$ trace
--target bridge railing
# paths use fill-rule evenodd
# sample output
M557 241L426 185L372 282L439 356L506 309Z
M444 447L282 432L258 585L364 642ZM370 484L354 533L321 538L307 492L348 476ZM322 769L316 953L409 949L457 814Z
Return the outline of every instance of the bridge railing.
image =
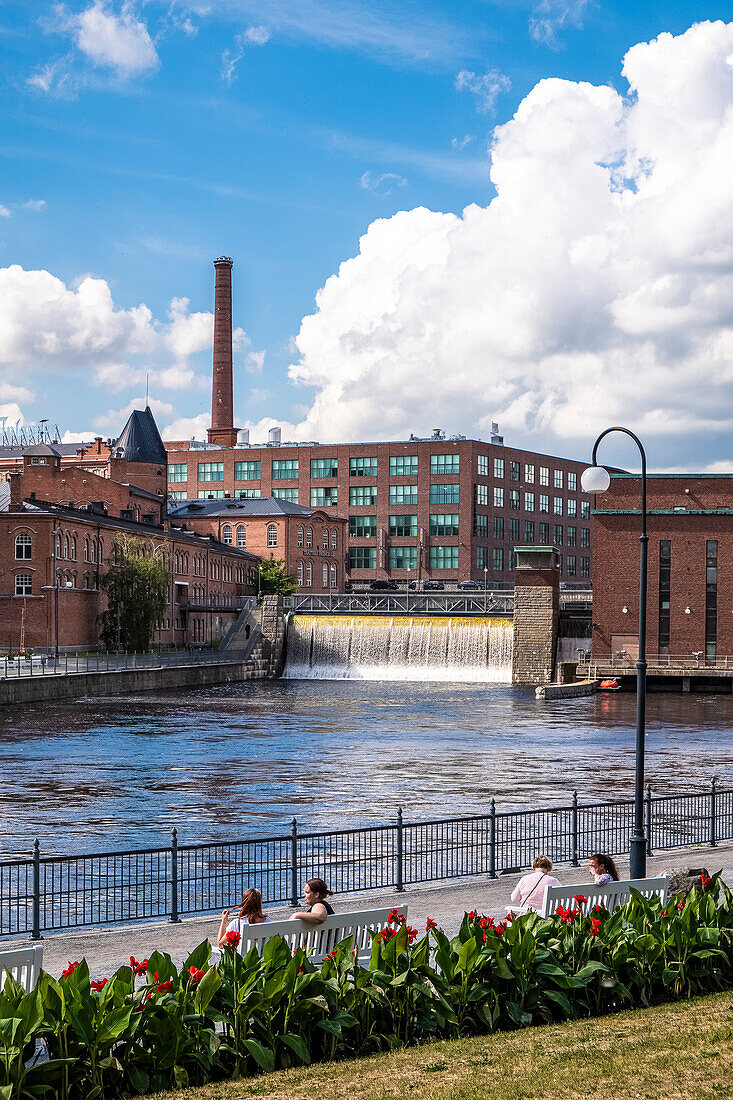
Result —
M575 793L568 804L524 810L499 811L492 799L486 814L406 822L400 810L391 822L325 832L301 832L294 818L290 831L277 835L181 846L175 829L167 846L129 851L44 856L36 840L31 859L0 861L0 935L30 935L38 939L44 931L165 918L175 921L188 914L213 912L236 905L247 888L258 887L266 904L297 904L304 880L320 876L339 894L367 891L401 890L408 885L474 876L495 877L501 872L526 868L537 853L546 853L556 863L576 865L598 850L616 854L628 852L633 828L633 801L580 804ZM654 797L647 787L644 811L649 853L661 849L717 844L733 838L733 789L718 789L714 780L708 789Z
M62 653L57 658L53 655L9 657L0 655L0 679L9 678L70 675L78 673L109 672L137 669L143 669L210 664L226 664L239 663L245 659L242 651L211 649L202 650L190 649L186 651L134 653Z
M362 614L414 614L472 616L499 615L513 615L514 592L409 592L384 593L346 593L296 594L283 600L286 611L305 613ZM592 593L588 591L560 591L560 609L588 610L592 604Z

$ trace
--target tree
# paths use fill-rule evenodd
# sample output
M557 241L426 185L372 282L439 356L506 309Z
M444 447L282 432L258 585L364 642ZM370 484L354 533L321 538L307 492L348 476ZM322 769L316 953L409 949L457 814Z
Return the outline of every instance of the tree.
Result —
M259 591L261 595L280 594L288 597L296 590L297 584L295 576L286 572L284 559L277 559L271 554L269 559L263 559L259 567L260 575Z
M161 546L152 556L146 553L145 543L137 537L120 534L114 540L109 568L100 581L107 596L107 608L99 617L100 631L103 642L107 649L143 652L150 648L156 624L163 618L168 598L171 574L168 549Z

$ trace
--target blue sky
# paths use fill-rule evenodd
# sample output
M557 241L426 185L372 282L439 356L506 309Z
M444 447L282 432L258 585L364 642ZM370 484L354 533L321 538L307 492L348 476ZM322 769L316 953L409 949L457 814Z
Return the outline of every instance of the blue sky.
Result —
M0 306L0 407L29 421L48 415L64 430L114 432L116 420L143 392L147 372L162 424L200 417L209 407L210 350L205 345L206 318L189 319L212 308L214 256L234 257L235 323L246 331L237 354L237 412L240 422L301 424L323 388L317 361L333 354L326 342L295 347L303 317L316 313L315 295L344 261L359 254L359 240L375 221L418 208L458 215L472 203L485 210L494 196L487 150L494 126L507 122L539 82L551 77L629 92L620 70L626 50L666 32L679 37L696 22L730 15L730 4L588 2L584 0L363 3L341 0L212 0L200 3L71 2L60 6L7 0L0 5L3 114L0 267L46 272L67 289L8 276L3 290L16 304L4 322ZM438 421L450 429L486 435L486 420L504 413L506 440L576 454L588 433L547 417L544 397L523 420L515 413L522 380L511 394L499 394L472 420L470 405ZM359 388L360 413L344 420L344 433L391 434L377 401L367 410L365 392L382 390L382 401L415 405L411 430L427 434L438 411L408 379L396 383L390 356L405 358L404 340L385 355L374 351ZM360 321L345 313L346 286L330 313L322 307L321 327L338 330L345 361ZM688 447L682 462L726 461L724 423L701 445ZM660 466L677 462L676 424L658 433ZM337 402L308 426L324 428L350 400L346 363ZM86 275L105 282L111 300L105 304L101 286L80 306L77 289ZM23 311L50 292L50 304L23 335ZM288 378L288 367L305 356L301 385ZM189 299L178 308L179 326L172 329L169 313L173 299ZM432 363L424 384L444 372L445 361ZM369 294L357 278L351 292Z

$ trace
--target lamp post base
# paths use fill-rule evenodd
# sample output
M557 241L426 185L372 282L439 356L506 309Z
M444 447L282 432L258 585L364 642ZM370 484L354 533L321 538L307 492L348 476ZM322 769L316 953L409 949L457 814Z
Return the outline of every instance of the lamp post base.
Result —
M646 878L646 865L647 843L646 837L642 835L635 835L631 837L630 848L630 879L641 879Z

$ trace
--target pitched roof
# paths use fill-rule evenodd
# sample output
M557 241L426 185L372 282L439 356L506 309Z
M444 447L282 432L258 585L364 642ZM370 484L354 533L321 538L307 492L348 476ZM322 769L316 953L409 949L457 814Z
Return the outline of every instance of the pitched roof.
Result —
M145 411L133 410L120 436L112 445L112 456L132 462L140 462L167 465L167 454L150 408L146 406Z
M177 518L203 516L213 517L224 516L260 516L291 515L306 518L311 517L317 509L303 506L273 496L262 498L200 499L169 502L169 516Z

